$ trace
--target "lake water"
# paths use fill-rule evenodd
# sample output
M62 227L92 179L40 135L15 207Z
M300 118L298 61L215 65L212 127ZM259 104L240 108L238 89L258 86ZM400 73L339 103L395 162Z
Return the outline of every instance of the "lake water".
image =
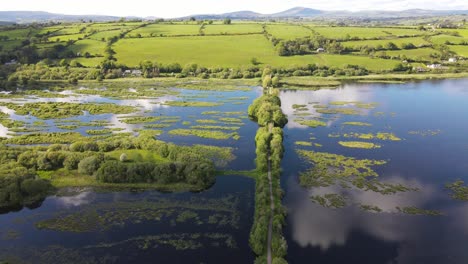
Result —
M468 202L453 200L444 185L459 179L468 180L468 79L398 84L347 84L337 89L313 91L281 91L282 109L290 118L284 130L286 151L282 163L282 186L286 193L284 203L288 210L287 224L283 230L288 243L287 261L294 263L468 263ZM255 258L248 245L248 237L253 218L254 181L243 177L224 176L219 178L213 187L201 193L186 193L166 194L154 191L134 192L125 191L69 190L47 198L38 208L0 214L0 256L18 257L30 263L226 263L252 263ZM419 190L385 195L370 191L334 186L308 189L299 185L299 175L314 166L296 153L297 149L336 154L363 159L385 160L387 164L373 167L378 174L379 181L402 184ZM71 99L81 102L108 102L138 106L142 115L167 115L180 117L180 121L162 131L185 127L181 121L189 121L196 126L195 119L212 118L200 114L204 111L247 111L248 104L261 93L258 89L239 92L195 91L181 90L180 94L157 100L177 100L182 97L199 96L201 101L219 101L231 97L248 97L241 103L225 102L223 106L202 108L164 107L149 99L127 100L108 99L97 96L78 96ZM206 144L233 147L237 158L226 168L238 170L254 169L256 123L243 119L244 124L239 131L240 139L218 140L173 136L163 133L160 139L180 144ZM314 106L338 101L376 103L375 108L357 108L351 104L331 107L353 108L359 110L360 115L320 114ZM326 208L312 201L310 196L334 193L347 197L347 206L337 209ZM86 122L93 120L105 120L130 132L142 126L122 123L119 115L84 115L70 119ZM368 140L343 137L353 132L360 133L392 133L403 140L398 141ZM380 144L381 148L371 149L345 148L338 141L366 141ZM396 209L410 206L441 212L441 216L404 214ZM303 118L322 118L328 126L313 128L302 126L293 120ZM359 208L360 204L372 205L382 209L379 213L365 211ZM346 126L342 122L368 122L371 126ZM46 130L61 131L51 119ZM294 104L306 105L307 110L298 112L293 109ZM295 145L299 140L321 145L305 146ZM17 116L21 121L34 122L32 117ZM78 128L83 135L86 129L94 128ZM71 98L56 98L65 101Z
M468 252L466 248L468 240L468 206L466 202L452 200L444 185L457 179L468 181L468 80L457 80L431 81L403 84L349 84L335 90L305 91L283 91L281 97L284 111L290 115L290 122L284 130L286 151L283 163L282 185L286 192L285 204L289 211L286 233L288 244L288 260L293 263L468 263ZM387 160L386 165L375 167L381 181L387 181L419 188L417 192L408 192L391 195L383 195L374 192L340 188L336 186L321 188L305 189L298 184L298 175L312 166L297 155L295 149L308 149L364 159ZM326 127L311 128L302 126L294 122L292 105L316 102L325 105L334 101L378 102L376 109L361 109L362 115L342 115L328 120ZM371 141L382 145L377 149L357 149L342 147L337 142L341 140L366 140L329 137L329 134L343 134L351 132L367 133L390 132L401 138L401 141ZM340 209L325 208L311 201L310 196L326 193L335 193L346 195L351 205ZM442 216L411 215L399 213L397 207L411 206L441 211ZM311 132L322 147L301 147L293 145L297 141L310 141ZM373 213L361 210L355 204L366 204L378 206L383 212ZM357 121L371 123L372 127L343 126L342 122ZM317 114L314 109L308 105L315 116L334 116ZM435 135L425 135L432 131ZM409 131L421 132L416 134Z

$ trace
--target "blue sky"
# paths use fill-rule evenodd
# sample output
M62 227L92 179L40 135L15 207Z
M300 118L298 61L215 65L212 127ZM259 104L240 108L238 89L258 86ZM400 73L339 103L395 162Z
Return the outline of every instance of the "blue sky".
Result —
M468 0L378 0L124 0L114 0L112 1L106 0L1 0L0 10L4 11L17 10L50 11L49 12L72 14L96 14L122 16L154 16L167 18L185 16L193 14L220 13L243 10L249 10L261 13L273 13L297 6L301 6L324 10L348 10L352 11L365 10L399 10L416 8L427 9L461 9L468 10Z

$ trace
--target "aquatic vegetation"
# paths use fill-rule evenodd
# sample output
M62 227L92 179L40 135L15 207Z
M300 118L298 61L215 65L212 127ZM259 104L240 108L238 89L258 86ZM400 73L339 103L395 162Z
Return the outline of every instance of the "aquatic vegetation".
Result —
M310 142L302 141L297 141L296 140L295 145L306 146L311 146L314 145Z
M376 134L376 138L382 140L397 141L401 141L401 138L398 137L392 133L389 133L379 132Z
M231 133L227 133L220 131L215 130L211 130L189 129L175 129L168 132L170 135L185 136L195 136L205 138L215 139L220 140L224 140L232 138L234 139L238 139L238 135L239 136L237 132Z
M468 201L468 186L465 185L464 181L460 180L458 180L454 182L446 185L445 187L451 191L451 192L450 196L454 199L464 201Z
M190 126L191 129L204 129L221 130L239 130L240 128L241 127L233 126L219 126L201 125L197 125L195 126Z
M324 122L319 120L313 119L309 120L303 119L295 119L294 122L298 123L298 124L314 128L322 126L326 126L327 124Z
M378 106L378 103L372 103L356 102L338 101L328 103L331 105L340 106L349 105L353 105L357 107L357 108L368 109L373 109Z
M351 184L359 189L372 189L380 191L379 187L385 187L372 181L367 181L366 178L374 178L379 175L372 169L373 166L384 165L387 161L379 160L371 160L365 159L361 160L354 158L330 153L310 151L301 150L297 150L298 154L302 157L312 162L314 166L312 169L300 175L300 181L301 185L309 187L325 187L337 184L342 184L347 185Z
M57 143L59 144L70 143L78 141L87 140L84 136L77 132L51 132L49 133L34 133L21 135L10 138L6 140L7 143L12 144L26 145L31 144L53 144Z
M193 101L168 101L163 104L165 105L179 107L213 107L222 105L222 103L212 102Z
M378 148L382 147L380 145L368 142L352 141L340 141L337 143L345 147L352 148L371 149Z
M169 233L165 234L146 236L141 236L135 237L121 241L109 243L102 243L95 245L86 246L86 249L107 248L126 246L134 246L139 249L142 250L154 249L162 246L171 247L177 250L192 250L210 247L220 247L225 246L229 248L237 248L237 244L232 235L219 233Z
M122 118L120 121L127 124L134 124L149 123L158 121L162 119L160 116L143 116L139 117L130 117Z
M360 133L353 132L349 133L346 133L342 135L342 136L346 138L356 138L369 140L376 139L387 141L401 141L402 139L398 137L394 134L393 133L379 132L377 134L369 133ZM329 137L340 137L341 135L339 134L329 134Z
M86 133L89 135L101 135L110 134L114 131L118 131L122 129L95 129L93 130L86 130Z
M382 212L382 209L377 206L372 205L360 204L359 208L364 211L379 213Z
M439 211L435 210L431 210L423 209L411 206L407 207L396 207L397 210L401 213L413 215L417 215L436 216L440 216L443 214Z
M343 122L342 125L357 126L372 126L372 124L364 122Z
M219 118L219 121L234 123L242 123L243 121L243 120L239 118L225 117L221 117L223 118Z
M26 103L22 105L10 103L5 104L6 107L15 111L19 115L31 115L38 118L45 119L65 118L82 115L84 110L94 115L101 114L127 114L135 112L137 110L135 107L106 103L75 103L53 102L47 102L45 103Z
M103 203L87 206L78 210L73 212L65 211L59 212L51 218L41 220L35 223L36 228L42 229L80 233L83 232L103 232L115 228L119 228L125 225L136 224L147 222L162 222L171 223L173 219L175 224L190 221L201 224L209 224L219 226L229 226L233 228L238 228L240 223L239 199L231 195L228 195L220 199L192 198L185 200L177 200L160 197L156 200L134 201L127 201ZM209 217L215 214L217 215L216 219L221 221L214 221L213 217Z
M221 113L220 111L205 111L200 114L204 115L217 115Z
M171 124L147 124L143 126L146 129L163 128L166 128L171 126Z
M439 129L435 130L430 130L429 128L429 130L411 131L408 132L408 134L415 135L419 135L424 137L429 136L434 136L438 135L443 132Z
M183 125L187 126L192 124L191 123L190 121L183 121L182 124Z
M220 123L216 120L208 119L197 119L199 120L195 120L195 122L205 124L215 124Z
M352 115L360 115L361 113L361 112L355 109L351 108L320 108L316 110L317 113L326 114L335 114Z
M305 105L294 104L293 103L292 108L295 109L307 108L307 105Z
M330 193L330 194L311 196L310 199L315 203L327 208L331 208L335 209L342 208L346 206L346 198L343 196L338 194Z

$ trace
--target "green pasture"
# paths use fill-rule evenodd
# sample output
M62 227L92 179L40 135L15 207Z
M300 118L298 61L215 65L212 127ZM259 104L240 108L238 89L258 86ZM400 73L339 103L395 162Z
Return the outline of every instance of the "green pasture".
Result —
M73 45L69 46L69 49L76 53L81 52L79 53L83 54L87 52L91 54L92 55L104 55L104 51L106 46L106 43L101 41L90 39L83 39L85 40L80 40L74 43Z
M449 42L455 44L459 44L463 42L468 42L468 37L461 37L448 35L443 34L441 35L432 36L431 38L431 42L435 44L444 44L447 42Z
M139 28L130 32L131 35L135 35L139 34L144 37L157 36L170 36L191 35L195 35L199 34L200 25L186 24L188 25L182 24L175 25L171 24L151 24L144 27Z
M440 52L434 49L430 48L417 48L419 49L403 50L385 51L386 54L390 56L396 56L400 55L401 56L405 56L410 59L417 60L429 60L431 59L430 55L433 54L439 54Z
M299 25L277 24L269 24L266 28L267 32L272 35L276 38L287 40L290 40L310 36L314 33L312 31L304 27Z
M451 51L452 51L461 56L468 57L468 46L466 45L450 45L449 47Z
M283 67L288 68L317 63L316 64L340 67L347 64L351 64L364 66L371 70L385 70L392 69L398 61L378 59L373 59L368 57L347 55L332 55L328 54L282 57L278 55L269 41L262 35L244 35L242 36L201 36L187 37L123 39L114 44L114 48L118 62L130 66L136 66L142 61L147 60L154 61L165 64L179 62L182 66L193 63L206 67L223 67L244 68L252 65L250 61L254 56L263 65L271 65L275 67Z
M235 24L227 25L221 24L223 25L206 25L204 31L204 33L208 35L215 34L237 34L256 33L260 33L264 30L260 24Z
M62 41L75 40L83 39L85 36L85 34L72 34L68 35L59 35L51 37L48 40L52 42Z
M416 46L427 45L430 43L420 37L411 37L409 38L397 38L393 39L377 40L372 40L352 41L348 41L342 42L343 47L357 48L366 46L371 47L375 47L379 45L385 47L385 45L391 42L395 44L399 47L403 44L406 43L411 43L415 45Z

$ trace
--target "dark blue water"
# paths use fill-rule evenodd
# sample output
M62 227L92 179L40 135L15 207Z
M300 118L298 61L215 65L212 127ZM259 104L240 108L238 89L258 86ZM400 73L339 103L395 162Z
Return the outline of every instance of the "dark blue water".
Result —
M284 91L281 95L283 111L289 115L290 122L284 130L286 151L283 161L282 187L286 192L284 203L289 212L284 233L288 241L288 262L293 263L448 263L461 264L468 263L468 203L451 199L444 185L457 179L468 180L468 80L446 80L403 84L349 84L334 90L306 91ZM208 190L200 193L176 193L108 191L84 189L49 197L38 207L0 215L0 259L21 260L30 263L253 263L254 256L248 245L248 237L253 218L254 181L241 177L228 176L217 178L216 184ZM299 185L298 175L314 166L296 155L296 148L337 154L364 159L387 160L385 165L374 167L382 182L400 183L406 186L417 187L419 191L387 195L361 190L343 190L337 187L307 189ZM248 104L261 93L256 89L245 92L226 92L181 90L180 94L166 100L225 101L223 106L198 108L164 107L152 99L120 100L91 96L72 99L82 103L97 101L137 105L140 109L139 115L156 115L179 116L181 120L163 131L186 127L181 121L192 121L191 125L197 125L195 119L212 119L200 114L204 111L246 111ZM255 150L254 140L257 124L244 118L239 140L218 140L173 136L163 133L160 139L179 144L203 144L233 147L237 158L228 165L229 169L247 170L254 168ZM342 134L351 132L368 133L387 132L394 133L401 141L369 140L382 146L377 149L353 149L340 146L337 142L341 140L367 141L366 140L329 137L329 134ZM375 109L360 109L362 115L321 115L315 112L310 102L327 104L333 101L374 102L379 104ZM293 104L306 104L311 114L316 117L326 118L327 127L308 128L294 122ZM350 203L342 209L328 209L314 203L308 197L331 192L348 195ZM120 115L84 115L68 119L82 121L105 120L130 132L143 126L122 124ZM410 215L397 212L396 206L409 206L440 211L443 216ZM71 225L53 228L38 228L43 221L71 222L84 229L73 233ZM376 205L383 210L379 213L364 212L357 207L359 203ZM371 122L371 127L342 126L345 121ZM228 103L227 97L248 97L244 104ZM295 141L307 141L323 145L309 147L295 146ZM197 214L196 218L177 221L186 211ZM49 120L46 130L59 131L55 126L58 121ZM158 219L154 214L162 207L167 209L160 212L171 214ZM28 122L37 121L31 117L17 117ZM78 129L82 134L93 126ZM436 130L436 135L422 135ZM214 222L210 216L219 217ZM81 217L85 224L79 225Z
M285 203L289 211L286 232L289 247L287 259L293 263L468 263L468 203L452 200L444 185L457 179L468 181L468 80L429 81L405 84L349 84L334 90L306 91L283 91L281 97L284 111L290 114L290 122L284 131L286 151L283 163L282 185L286 190ZM307 189L299 186L298 175L314 165L299 158L295 149L304 149L337 154L364 159L386 160L387 164L375 167L381 181L396 183L419 188L419 191L388 195L384 195L370 191L344 190L336 186ZM378 106L374 109L361 110L363 115L318 115L309 104L309 112L318 117L335 118L327 120L329 126L316 128L303 127L294 122L292 104L306 104L310 102L318 102L325 105L333 101L377 102ZM370 140L383 146L377 149L357 149L341 147L337 142L341 140L367 141L366 140L328 137L328 133L342 134L352 132L367 133L390 132L404 140L398 141ZM339 209L326 208L312 202L309 196L330 193L347 194L351 201L349 206ZM440 211L444 216L411 215L399 213L396 208L409 206ZM359 203L377 205L383 210L380 214L363 211L358 208ZM297 141L310 141L311 132L316 139L311 142L321 143L323 147L300 147L293 144ZM342 126L341 122L358 121L371 123L372 127ZM428 136L410 134L409 131L429 131L440 131L438 135Z

